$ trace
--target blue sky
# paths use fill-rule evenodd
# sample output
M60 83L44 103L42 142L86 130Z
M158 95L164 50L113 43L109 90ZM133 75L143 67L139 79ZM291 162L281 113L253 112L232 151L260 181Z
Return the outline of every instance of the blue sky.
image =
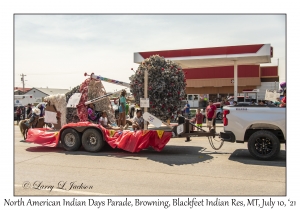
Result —
M131 68L136 69L138 65L133 63L133 52L180 49L252 44L271 44L274 49L274 56L270 65L276 65L279 57L279 71L280 81L285 81L285 76L286 16L282 15L15 15L15 86L22 86L20 73L26 74L26 87L72 88L84 81L84 72L91 73L118 80L129 82L129 78L132 74ZM109 83L104 83L106 90L111 91L123 88Z

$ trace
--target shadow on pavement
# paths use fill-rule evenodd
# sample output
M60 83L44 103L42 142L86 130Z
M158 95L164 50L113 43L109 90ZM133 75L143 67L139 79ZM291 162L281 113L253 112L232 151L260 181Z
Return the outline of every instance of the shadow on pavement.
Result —
M238 149L233 152L229 158L229 160L234 161L236 161L245 164L258 165L271 166L286 167L286 152L285 150L281 150L279 156L273 160L269 161L264 161L255 159L249 152L247 149Z
M62 148L60 147L52 147L40 146L36 146L34 147L30 147L26 149L26 151L31 152L48 152L63 153L68 152L66 151Z
M107 145L102 151L95 153L88 152L81 148L77 151L66 151L62 148L58 147L49 147L39 146L27 148L26 151L31 152L46 152L63 153L67 155L77 155L100 156L104 156L108 157L128 159L135 160L139 161L141 157L150 160L161 163L166 164L170 166L191 164L195 164L206 161L212 160L214 157L210 155L211 153L202 153L200 152L206 149L202 147L188 146L180 146L166 145L164 149L160 152L156 151L151 148L145 149L137 153L132 153L119 149L114 149Z
M165 164L170 166L174 166L191 164L195 164L213 159L214 158L210 155L206 154L202 154L200 151L204 149L202 147L186 146L178 146L168 145L160 152L158 152L151 148L143 150L138 153L131 153L124 151L120 151L122 152L112 154L108 154L108 156L113 157L122 158L126 158L126 159L130 158L132 159L136 157L143 157L153 161Z

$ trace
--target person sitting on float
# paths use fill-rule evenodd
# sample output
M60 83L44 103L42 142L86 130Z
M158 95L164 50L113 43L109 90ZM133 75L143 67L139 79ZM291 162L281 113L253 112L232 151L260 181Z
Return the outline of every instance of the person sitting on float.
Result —
M138 109L136 112L136 116L133 120L133 122L132 126L133 130L140 130L144 129L144 120L142 116L142 111ZM149 125L149 122L146 123Z
M126 129L128 128L128 124L126 124L124 128L123 128L122 124L120 127L116 127L112 126L110 122L107 117L107 113L108 112L104 111L103 110L102 115L99 121L102 126L107 129L116 130L121 130Z
M88 117L90 120L95 122L98 123L100 115L98 114L100 113L95 111L95 107L93 103L90 104L88 104Z

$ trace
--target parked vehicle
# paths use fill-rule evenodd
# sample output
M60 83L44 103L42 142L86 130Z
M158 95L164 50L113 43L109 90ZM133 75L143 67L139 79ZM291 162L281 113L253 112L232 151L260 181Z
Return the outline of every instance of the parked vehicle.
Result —
M286 108L282 108L273 106L261 106L259 105L255 106L251 106L237 105L235 106L227 106L223 108L223 116L224 132L220 133L221 138L225 141L231 142L242 143L247 142L249 151L252 156L258 159L263 160L271 160L278 156L280 152L280 143L286 143Z

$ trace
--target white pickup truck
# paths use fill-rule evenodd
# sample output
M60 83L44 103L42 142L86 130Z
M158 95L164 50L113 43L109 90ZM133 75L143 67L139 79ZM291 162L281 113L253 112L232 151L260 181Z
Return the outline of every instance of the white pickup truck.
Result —
M223 107L223 116L224 132L221 132L220 135L223 140L228 142L232 142L241 143L248 142L248 149L251 155L258 159L263 160L270 160L275 158L280 152L280 143L286 143L286 108L275 107L267 106L242 106L238 105L236 106L229 106Z

